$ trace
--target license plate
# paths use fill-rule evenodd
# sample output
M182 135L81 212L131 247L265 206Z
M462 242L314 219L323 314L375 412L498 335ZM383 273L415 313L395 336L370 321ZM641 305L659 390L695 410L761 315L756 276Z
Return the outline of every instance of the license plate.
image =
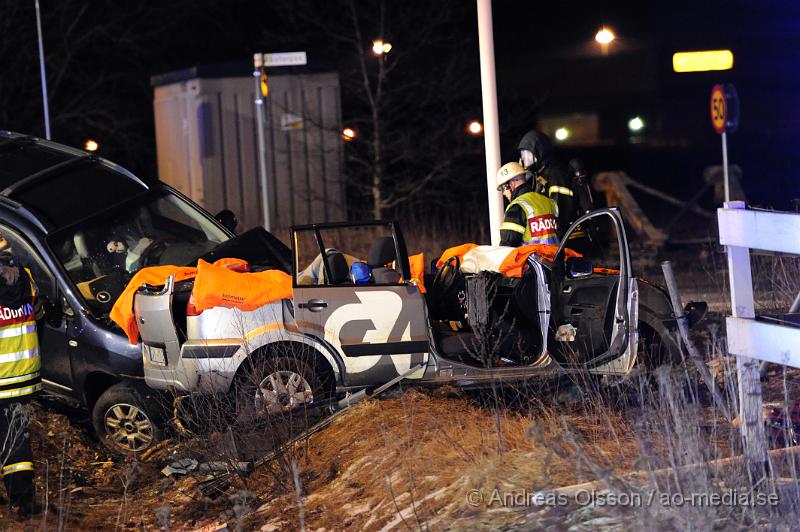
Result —
M165 350L162 348L145 345L143 345L143 349L149 359L153 364L165 366L167 365L165 353Z

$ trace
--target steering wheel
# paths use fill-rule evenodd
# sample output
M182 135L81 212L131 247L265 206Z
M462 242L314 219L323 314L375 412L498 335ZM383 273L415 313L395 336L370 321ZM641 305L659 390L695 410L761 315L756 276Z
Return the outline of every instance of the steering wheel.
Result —
M166 250L166 243L175 240L171 237L161 237L153 240L141 253L138 260L138 264L140 268L150 266L156 264L158 258Z
M460 258L457 256L453 256L448 259L438 271L431 285L431 294L434 299L439 298L448 292L453 285L457 277L460 267Z

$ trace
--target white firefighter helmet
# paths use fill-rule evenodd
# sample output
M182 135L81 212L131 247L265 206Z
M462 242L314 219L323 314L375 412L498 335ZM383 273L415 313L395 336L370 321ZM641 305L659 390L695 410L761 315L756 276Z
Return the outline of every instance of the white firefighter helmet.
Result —
M509 162L502 166L498 171L496 175L496 183L498 191L507 183L514 178L519 176L523 176L526 174L526 170L517 162Z

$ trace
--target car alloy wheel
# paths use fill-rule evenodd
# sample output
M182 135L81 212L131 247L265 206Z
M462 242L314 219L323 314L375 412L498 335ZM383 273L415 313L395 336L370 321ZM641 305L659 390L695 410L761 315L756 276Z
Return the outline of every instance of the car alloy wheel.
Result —
M275 414L289 411L299 406L309 404L314 401L314 393L312 387L302 375L290 370L283 370L271 373L262 380L255 392L255 403L256 411L271 414Z
M109 407L104 416L104 420L107 436L116 446L125 451L138 452L145 449L152 443L154 436L154 430L150 419L143 411L133 405L123 403L119 403Z

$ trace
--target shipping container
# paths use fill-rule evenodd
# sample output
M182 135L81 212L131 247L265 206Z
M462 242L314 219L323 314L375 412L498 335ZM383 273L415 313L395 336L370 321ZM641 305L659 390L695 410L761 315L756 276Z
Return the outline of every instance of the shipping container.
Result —
M239 219L239 232L264 223L258 163L255 94L254 80L246 65L220 65L193 68L152 77L159 178L184 193L213 213L226 209L233 211ZM346 220L339 77L337 72L316 72L304 67L267 68L269 91L266 110L266 154L271 228L276 231L296 224Z

